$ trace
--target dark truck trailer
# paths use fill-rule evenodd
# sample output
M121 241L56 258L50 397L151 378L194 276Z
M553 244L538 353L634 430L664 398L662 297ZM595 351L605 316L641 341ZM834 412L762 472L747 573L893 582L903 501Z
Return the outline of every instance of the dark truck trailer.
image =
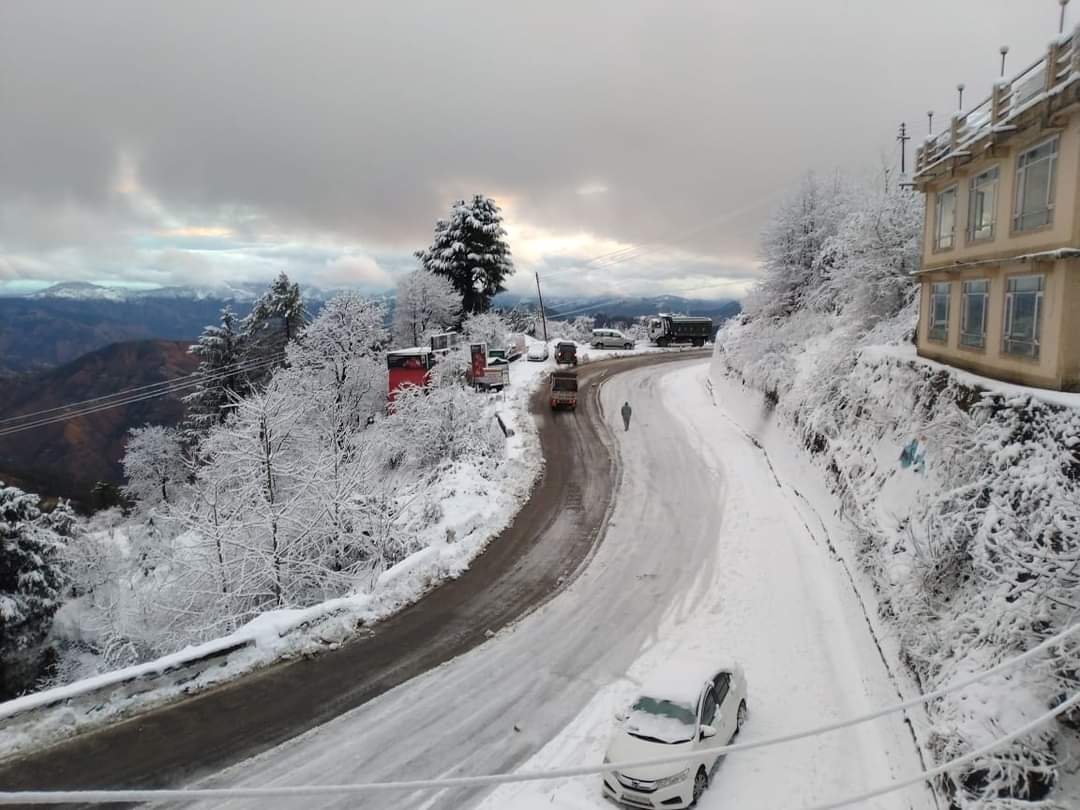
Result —
M713 322L711 318L662 314L649 318L648 331L651 340L659 346L663 347L674 344L687 343L697 346L702 346L712 338Z
M575 410L578 392L577 371L561 370L551 372L549 386L550 390L549 395L550 403L552 410L563 407Z

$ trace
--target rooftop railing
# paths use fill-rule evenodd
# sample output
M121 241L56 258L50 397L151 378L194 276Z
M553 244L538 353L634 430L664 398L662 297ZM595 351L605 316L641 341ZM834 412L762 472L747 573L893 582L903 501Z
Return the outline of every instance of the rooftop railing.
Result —
M970 156L968 149L975 141L996 132L1008 132L1014 128L1011 122L1025 110L1064 88L1080 77L1080 26L1071 33L1060 36L1051 42L1046 54L1012 78L995 83L991 95L971 110L954 114L947 130L928 137L916 151L915 177L951 158Z

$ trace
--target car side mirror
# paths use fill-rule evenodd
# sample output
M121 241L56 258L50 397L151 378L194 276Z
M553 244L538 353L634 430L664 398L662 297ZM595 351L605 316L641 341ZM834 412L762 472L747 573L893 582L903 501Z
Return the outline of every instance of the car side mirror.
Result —
M622 711L617 711L614 713L614 717L617 722L624 722L627 718L627 714Z
M702 740L716 736L717 732L713 726L704 723L700 728L700 739Z

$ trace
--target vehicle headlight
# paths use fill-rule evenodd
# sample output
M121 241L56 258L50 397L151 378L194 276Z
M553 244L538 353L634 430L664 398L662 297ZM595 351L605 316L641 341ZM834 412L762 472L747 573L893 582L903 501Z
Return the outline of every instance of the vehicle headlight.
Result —
M688 779L690 775L690 769L688 768L677 774L654 781L657 789L665 788L679 783Z

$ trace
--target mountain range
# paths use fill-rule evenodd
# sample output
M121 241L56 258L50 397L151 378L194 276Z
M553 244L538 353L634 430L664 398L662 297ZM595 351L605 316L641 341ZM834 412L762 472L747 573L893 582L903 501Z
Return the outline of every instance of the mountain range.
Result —
M64 421L0 436L0 480L46 495L61 495L85 503L93 485L100 480L118 483L122 481L121 457L129 428L145 424L175 425L183 415L182 392L175 396L156 397ZM188 353L189 341L142 340L115 343L48 371L20 377L17 384L0 385L0 413L5 419L44 411L187 375L196 369L198 359ZM20 422L0 423L0 431Z

